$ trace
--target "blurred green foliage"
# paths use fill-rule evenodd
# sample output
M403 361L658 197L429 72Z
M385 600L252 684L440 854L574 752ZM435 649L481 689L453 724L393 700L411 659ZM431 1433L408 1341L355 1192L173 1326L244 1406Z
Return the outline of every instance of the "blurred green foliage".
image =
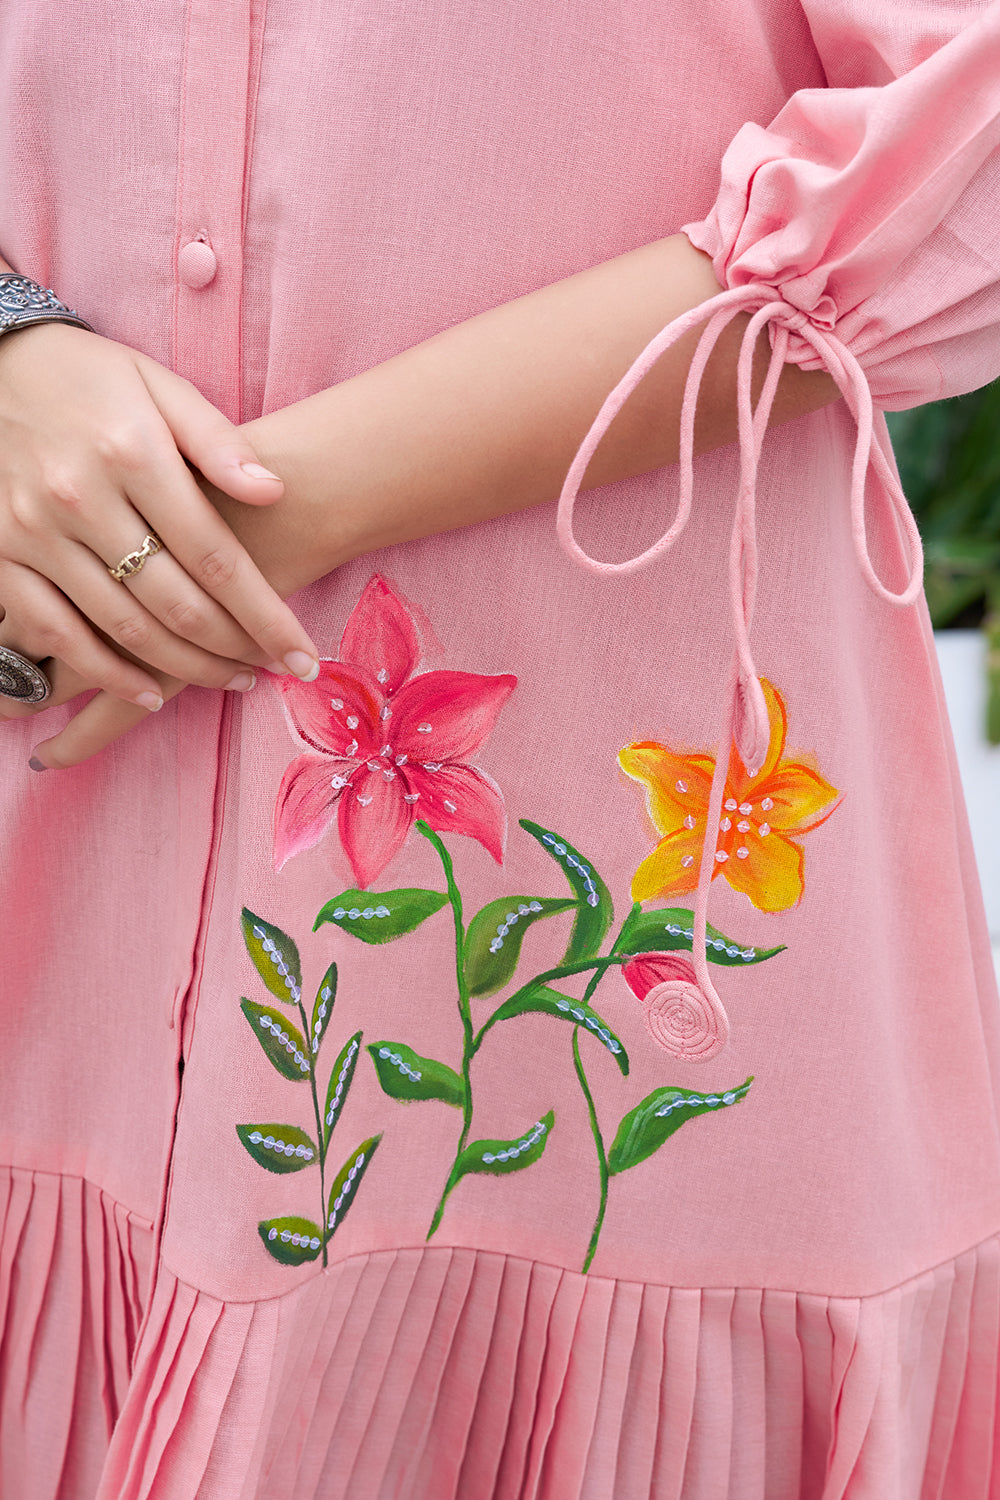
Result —
M987 666L988 680L986 730L990 743L1000 743L1000 380L968 395L886 415L905 492L919 524L925 548L925 587L934 628L981 625L987 636Z

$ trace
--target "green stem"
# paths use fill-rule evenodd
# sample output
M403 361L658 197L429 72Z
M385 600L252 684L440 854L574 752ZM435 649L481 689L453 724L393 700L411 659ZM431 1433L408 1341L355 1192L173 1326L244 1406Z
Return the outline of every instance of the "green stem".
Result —
M584 1273L588 1270L595 1254L602 1230L607 1207L609 1180L608 1159L592 1093L579 1049L579 1028L574 1026L573 1049L575 1069L587 1104L590 1123L598 1159L600 1186L600 1201L587 1252L582 1268ZM584 1003L589 1003L612 960L616 957L641 909L639 904L635 902L623 923L608 955L608 962L594 971L583 995Z
M574 1065L587 1104L591 1128L597 1152L600 1181L600 1200L598 1212L582 1269L584 1273L588 1270L596 1250L603 1225L607 1205L609 1177L607 1156L598 1121L595 1104L579 1050L579 1027L574 1027L573 1045Z
M315 1056L312 1046L312 1037L305 1009L300 999L298 1006L308 1050L309 1070L309 1078L317 1129L317 1142L319 1157L321 1201L320 1223L322 1231L322 1266L327 1267L327 1210L325 1190L325 1159L326 1151L322 1118L318 1102L315 1074Z
M470 1002L464 971L464 950L465 936L461 895L455 880L452 860L440 837L422 820L418 820L415 827L434 847L441 861L446 881L448 897L453 913L455 934L456 974L459 1013L463 1030L463 1052L461 1072L463 1084L463 1124L454 1160L432 1220L427 1237L431 1238L439 1226L447 1199L456 1182L455 1168L470 1135L472 1120L471 1065L475 1049Z

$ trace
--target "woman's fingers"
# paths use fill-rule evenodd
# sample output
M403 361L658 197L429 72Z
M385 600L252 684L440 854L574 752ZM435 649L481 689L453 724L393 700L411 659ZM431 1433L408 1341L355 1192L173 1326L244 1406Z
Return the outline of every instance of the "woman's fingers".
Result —
M140 724L148 715L132 704L120 702L103 693L98 693L69 722L58 734L35 745L29 764L32 770L66 769L88 759ZM185 685L182 681L163 677L162 690L165 699L173 698Z
M170 632L125 588L113 578L88 549L64 539L54 548L48 571L55 584L44 580L52 591L43 597L35 587L23 594L23 574L41 579L41 575L22 568L18 579L7 572L15 565L0 563L0 593L22 634L26 629L43 654L58 657L86 677L94 670L98 631L123 652L154 669L209 687L243 689L252 687L255 673L240 660L221 658ZM63 598L63 609L54 610L52 595L72 594L71 600ZM54 628L59 630L56 644L48 644Z
M0 565L0 594L5 602L6 613L0 628L0 643L37 663L51 658L64 663L83 685L100 688L117 698L139 706L145 711L155 711L163 704L159 679L139 663L127 660L97 635L72 604L49 580L25 568L9 563Z
M146 356L136 355L136 365L152 399L170 430L179 451L215 485L233 498L252 505L272 504L281 497L284 488L282 480L262 465L252 447L239 430L231 423L188 382Z

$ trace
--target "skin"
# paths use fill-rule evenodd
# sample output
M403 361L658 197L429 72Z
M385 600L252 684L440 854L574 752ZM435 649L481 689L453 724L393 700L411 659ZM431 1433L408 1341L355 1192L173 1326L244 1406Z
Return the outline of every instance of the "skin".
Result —
M606 395L660 327L719 292L710 259L677 234L541 289L452 327L357 377L233 430L263 466L281 476L285 493L271 503L253 504L206 476L201 487L277 595L286 596L360 554L556 499L571 460ZM699 328L667 351L620 412L587 469L585 489L677 462L680 403ZM102 690L58 734L35 748L35 757L44 768L75 765L148 716L144 708ZM695 427L696 453L724 445L736 439L736 363L748 316L740 314L722 336L705 373ZM831 376L787 365L782 372L771 418L772 426L806 414L839 397ZM0 641L23 651L28 613L9 610ZM754 396L763 382L769 345L763 332L754 355ZM164 698L180 690L190 678L154 672ZM62 681L63 691L95 685L79 673ZM202 551L200 533L187 541L196 556ZM145 578L164 560L157 556L142 570ZM17 335L27 342L44 329ZM0 359L0 398L6 373Z

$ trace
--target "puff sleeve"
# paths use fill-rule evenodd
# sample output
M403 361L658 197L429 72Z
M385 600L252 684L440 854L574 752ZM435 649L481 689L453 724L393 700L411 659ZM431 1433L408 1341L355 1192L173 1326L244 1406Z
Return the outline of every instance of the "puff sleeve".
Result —
M831 87L796 92L767 128L751 123L740 129L723 158L718 199L704 222L683 226L693 245L711 255L719 283L728 289L766 283L817 326L834 334L859 360L876 404L894 410L974 389L1000 373L1000 4L891 4L883 0L805 0L804 8ZM792 330L786 357L808 369L824 363L812 346Z

